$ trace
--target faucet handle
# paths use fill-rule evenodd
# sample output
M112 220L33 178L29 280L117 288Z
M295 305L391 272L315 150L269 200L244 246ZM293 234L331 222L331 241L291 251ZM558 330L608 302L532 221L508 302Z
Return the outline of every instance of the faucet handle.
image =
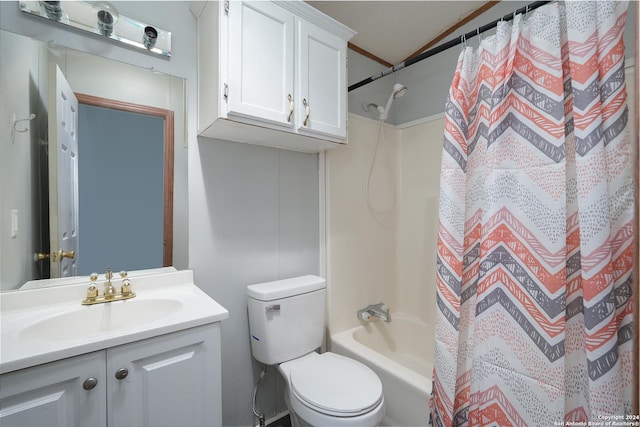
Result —
M112 279L112 273L111 266L108 266L105 275L106 280L109 281Z
M367 322L372 320L371 318L371 314L364 309L365 310L362 310L358 311L358 319L362 320L363 321L367 321Z
M121 294L124 296L128 296L132 294L131 289L131 284L128 278L128 273L125 271L121 271L120 274L121 278L123 279L121 289Z
M98 288L94 285L92 285L87 289L86 300L90 302L95 301L95 300L98 296Z

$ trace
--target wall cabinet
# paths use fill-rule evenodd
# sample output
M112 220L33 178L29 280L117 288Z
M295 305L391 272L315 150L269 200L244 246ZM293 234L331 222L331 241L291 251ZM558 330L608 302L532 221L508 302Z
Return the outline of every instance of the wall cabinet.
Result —
M219 322L53 362L0 375L0 426L85 426L89 427L144 426L221 426L221 394Z
M356 33L301 1L268 2L239 2L205 2L201 10L194 11L198 17L198 127L200 136L272 146L306 152L317 152L347 141L347 65L346 61L347 41Z

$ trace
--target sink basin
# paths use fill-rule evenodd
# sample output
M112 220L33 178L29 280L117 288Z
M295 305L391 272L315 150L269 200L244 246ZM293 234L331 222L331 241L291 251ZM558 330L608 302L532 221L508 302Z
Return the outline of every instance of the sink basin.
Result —
M195 285L192 270L162 272L136 277L132 285L137 296L132 299L92 305L80 305L86 295L89 282L75 283L58 286L29 289L16 292L0 292L0 375L6 373L58 360L105 349L218 322L228 317L228 311Z
M80 306L76 309L58 314L45 318L25 327L19 334L20 338L52 341L82 339L97 337L107 332L112 333L124 332L158 320L170 315L180 310L182 306L181 301L174 299L153 298L149 299L139 299L135 298L130 300L113 302L87 306Z

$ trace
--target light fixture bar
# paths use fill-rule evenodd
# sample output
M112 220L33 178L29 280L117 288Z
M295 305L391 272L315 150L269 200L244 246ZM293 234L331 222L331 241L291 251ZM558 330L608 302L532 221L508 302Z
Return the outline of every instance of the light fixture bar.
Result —
M166 57L171 57L171 32L136 20L119 14L113 5L107 2L67 1L55 1L21 0L19 4L20 10L26 13L76 28L150 53Z

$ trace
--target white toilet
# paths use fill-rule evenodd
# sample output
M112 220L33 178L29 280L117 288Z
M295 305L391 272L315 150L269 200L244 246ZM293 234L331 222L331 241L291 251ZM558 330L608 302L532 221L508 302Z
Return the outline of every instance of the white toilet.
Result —
M358 361L329 352L320 354L315 351L322 345L325 326L325 308L326 282L322 278L311 275L247 286L251 346L254 358L267 365L276 365L286 382L285 400L289 409L293 426L348 426L369 427L378 426L384 415L384 401L381 382L372 370Z

